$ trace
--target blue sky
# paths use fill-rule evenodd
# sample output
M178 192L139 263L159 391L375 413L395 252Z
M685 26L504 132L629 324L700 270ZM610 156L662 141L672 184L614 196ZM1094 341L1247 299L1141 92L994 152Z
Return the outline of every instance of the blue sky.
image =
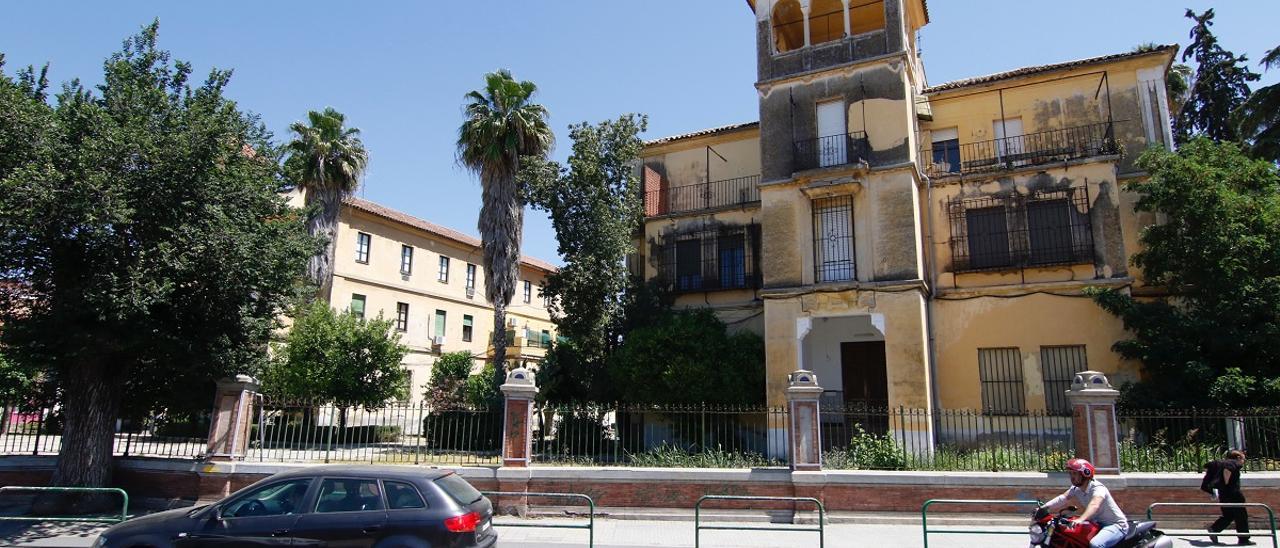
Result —
M11 2L0 20L0 51L8 56L8 69L49 62L55 83L78 77L91 84L101 80L101 61L153 17L161 20L161 45L205 73L212 66L235 69L229 93L244 108L259 114L280 140L288 138L287 126L310 110L333 105L361 130L372 157L362 196L430 220L474 234L481 190L476 179L453 162L463 94L482 85L482 74L502 66L540 86L539 101L550 109L559 143L553 157L563 160L569 151L566 125L640 111L650 116L649 138L756 119L754 16L743 0L486 0L414 2L171 2L122 1L116 2ZM1182 11L1217 6L1216 31L1225 47L1255 60L1280 43L1280 2L1255 0L1225 2L1150 0L930 0L932 23L923 29L921 45L930 84L1021 67L1129 50L1139 42L1186 43L1189 24ZM531 211L526 220L525 253L558 262L553 230L543 214ZM1263 84L1280 82L1280 69L1264 75Z

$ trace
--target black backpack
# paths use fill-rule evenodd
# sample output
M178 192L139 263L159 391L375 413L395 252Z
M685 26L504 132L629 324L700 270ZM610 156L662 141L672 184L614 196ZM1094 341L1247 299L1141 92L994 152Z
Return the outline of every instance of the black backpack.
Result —
M1219 485L1222 475L1222 462L1218 460L1214 460L1205 464L1205 470L1200 489L1205 492L1212 494L1213 489Z

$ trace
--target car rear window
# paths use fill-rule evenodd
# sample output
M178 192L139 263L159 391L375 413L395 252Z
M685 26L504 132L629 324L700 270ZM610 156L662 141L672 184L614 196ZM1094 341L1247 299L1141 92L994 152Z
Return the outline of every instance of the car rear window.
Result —
M426 506L418 492L414 487L406 483L391 481L384 481L385 490L389 506L391 510L402 509L424 508Z
M435 483L453 498L460 503L465 505L469 505L481 499L482 494L461 477L455 474L450 474L435 480Z

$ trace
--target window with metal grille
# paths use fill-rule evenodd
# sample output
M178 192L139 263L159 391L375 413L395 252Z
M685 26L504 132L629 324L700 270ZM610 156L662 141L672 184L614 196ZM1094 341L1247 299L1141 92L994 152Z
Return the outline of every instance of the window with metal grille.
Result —
M409 307L409 303L398 302L397 307L396 330L403 332L408 330Z
M1047 411L1059 414L1071 414L1071 408L1065 394L1070 387L1075 375L1080 372L1088 369L1087 365L1086 348L1083 344L1069 346L1046 346L1040 348L1041 360L1041 368Z
M1087 187L1078 187L1005 197L987 196L975 198L953 199L947 203L950 223L953 272L1016 268L1051 265L1093 263L1094 255Z
M721 227L666 236L660 244L659 274L670 286L673 291L684 292L756 288L760 287L759 266L759 225Z
M370 256L371 239L371 235L361 232L357 235L356 258L356 262L364 264L368 264Z
M856 275L854 248L853 196L839 196L814 200L813 205L814 257L815 279L816 283L854 280Z
M978 350L982 405L985 411L992 414L1020 414L1026 411L1023 372L1019 348L983 348Z
M446 283L448 282L450 263L449 257L441 255L439 259L438 281Z
M411 275L413 254L414 249L412 246L402 245L402 253L401 258L400 273L406 276Z

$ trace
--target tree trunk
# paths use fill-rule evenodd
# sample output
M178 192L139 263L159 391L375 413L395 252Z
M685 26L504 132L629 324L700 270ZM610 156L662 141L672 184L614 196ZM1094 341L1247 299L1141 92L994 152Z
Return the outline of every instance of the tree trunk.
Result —
M62 376L63 384L62 412L64 421L61 447L56 467L50 485L59 486L102 487L110 484L115 420L117 419L122 389L121 375L117 374L101 363L81 364Z
M506 372L505 362L507 345L508 343L506 335L506 305L500 301L494 303L494 330L493 335L494 357L494 380L495 386L500 386L505 382Z
M319 203L319 209L307 219L307 232L314 237L323 238L325 242L323 250L309 259L307 269L308 275L317 288L317 297L328 302L330 297L336 254L337 223L342 200L342 193L335 189L308 189L306 193L306 202L308 206Z

